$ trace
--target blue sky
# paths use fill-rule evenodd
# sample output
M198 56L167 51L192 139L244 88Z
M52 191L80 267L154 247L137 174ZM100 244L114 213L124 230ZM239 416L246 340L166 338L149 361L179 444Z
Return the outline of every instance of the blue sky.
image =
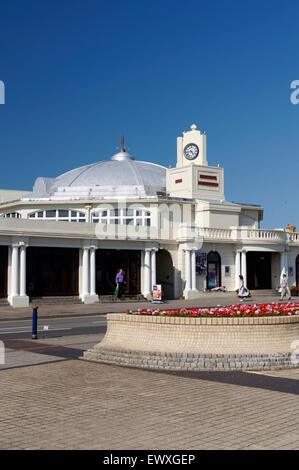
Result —
M228 200L262 205L265 210L262 226L272 228L295 224L299 230L298 191L299 159L299 106L290 103L290 82L299 78L298 43L298 25L299 5L297 1L256 1L148 0L108 1L93 0L27 1L3 0L0 4L0 78L6 85L6 104L0 106L0 155L1 161L0 188L30 190L37 176L54 177L75 167L110 158L124 134L127 145L137 159L159 163L168 166L176 162L176 138L193 123L207 132L209 165L222 165L225 170L225 193Z

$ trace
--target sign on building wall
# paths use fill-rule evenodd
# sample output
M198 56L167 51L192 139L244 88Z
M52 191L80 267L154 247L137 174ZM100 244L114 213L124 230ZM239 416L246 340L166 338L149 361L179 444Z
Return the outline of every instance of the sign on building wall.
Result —
M161 285L153 285L153 298L154 302L156 300L162 300L162 290Z
M200 252L196 252L196 274L199 275L206 276L207 274L207 253Z
M230 266L225 266L225 276L230 276Z

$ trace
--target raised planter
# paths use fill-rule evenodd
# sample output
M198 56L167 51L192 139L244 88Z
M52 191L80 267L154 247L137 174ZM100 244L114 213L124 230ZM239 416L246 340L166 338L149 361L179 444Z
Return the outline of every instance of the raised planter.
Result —
M102 342L98 344L92 349L84 352L83 359L112 364L154 369L187 370L236 370L269 369L298 367L294 355L294 342L299 339L299 316L277 316L253 318L213 318L203 317L199 318L181 317L147 316L124 314L108 314L107 319L107 332Z

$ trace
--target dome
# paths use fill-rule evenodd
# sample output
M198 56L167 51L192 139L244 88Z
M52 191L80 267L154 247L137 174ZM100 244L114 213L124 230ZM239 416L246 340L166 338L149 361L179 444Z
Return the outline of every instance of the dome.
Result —
M165 193L166 189L166 168L157 164L141 161L136 161L133 156L124 150L112 156L110 160L95 163L71 170L55 178L37 178L31 196L28 193L24 198L45 198L58 199L81 198L97 198L142 197L155 195L158 193Z

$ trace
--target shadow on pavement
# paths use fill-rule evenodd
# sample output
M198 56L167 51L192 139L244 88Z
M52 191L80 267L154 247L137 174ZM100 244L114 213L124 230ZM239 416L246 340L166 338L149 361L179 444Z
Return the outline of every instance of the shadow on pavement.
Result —
M10 349L16 351L21 351L28 352L50 356L54 356L59 357L66 360L71 360L78 359L82 354L83 349L73 348L61 346L57 346L43 343L35 343L28 340L17 340L9 339L5 341L5 348ZM6 367L2 370L14 369L12 368L31 367L37 365L43 365L57 362L61 362L61 359L56 361L50 361L39 363L27 364L13 365L10 367Z
M204 380L224 383L248 387L258 388L268 390L299 395L299 380L289 378L268 376L263 374L250 373L250 371L246 372L239 371L225 372L211 371L203 372L173 371L166 371L157 370L153 371L149 370L149 372L153 372L200 380Z
M250 373L252 372L232 371L221 372L215 371L202 371L198 372L180 371L172 371L153 369L153 370L130 367L125 367L128 369L141 370L144 372L161 374L198 380L203 380L255 388L299 395L299 380L290 378L267 376L269 375ZM80 349L48 344L35 343L28 340L11 340L5 341L5 347L17 351L24 351L51 356L61 357L66 360L71 360L78 359L82 354L84 348ZM10 367L15 368L47 364L41 363L39 364L30 364L15 366ZM121 367L119 366L113 366L106 364L101 364L102 366L111 367Z

